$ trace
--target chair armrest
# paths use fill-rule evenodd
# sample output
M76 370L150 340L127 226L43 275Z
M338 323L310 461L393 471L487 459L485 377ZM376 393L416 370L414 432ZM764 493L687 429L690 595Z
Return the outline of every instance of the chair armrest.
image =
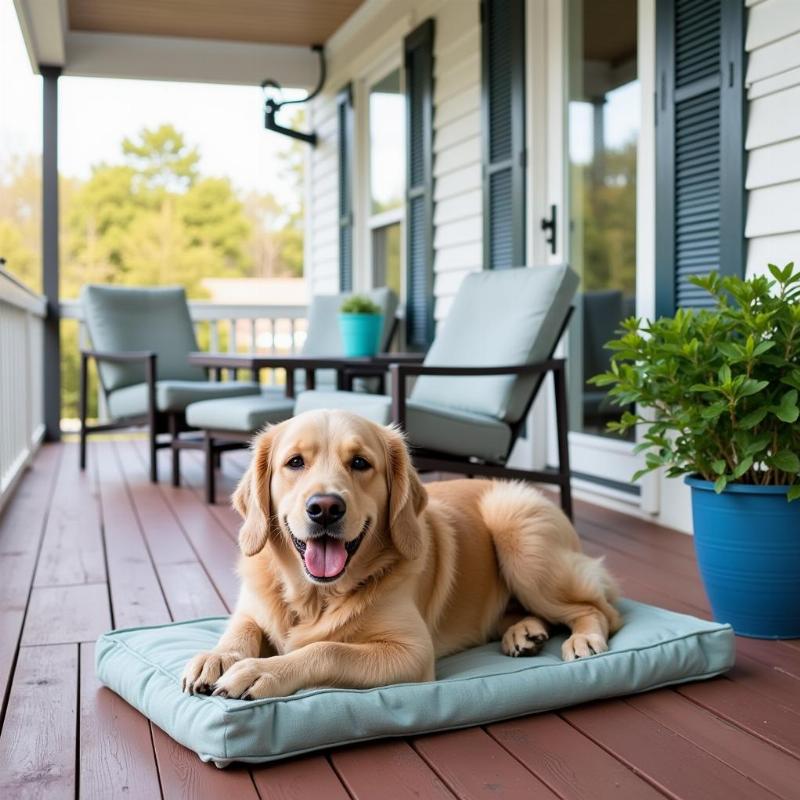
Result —
M384 364L388 365L394 363L421 363L427 355L421 352L403 352L401 353L387 352L385 353L379 353L372 357L373 361L379 364Z
M147 386L148 423L154 432L156 423L156 369L157 353L149 351L131 351L109 352L81 349L80 378L80 390L79 397L81 421L84 427L88 403L88 362L91 357L97 362L120 363L131 363L142 362L145 369L145 382ZM102 380L100 375L99 377L102 385Z
M540 375L550 372L563 372L566 363L565 359L549 359L535 364L479 367L455 366L437 366L418 364L393 363L388 366L392 377L392 416L395 423L405 428L406 381L407 376L431 375L452 377L507 375L526 376Z
M156 353L149 351L129 351L107 352L81 349L81 356L87 358L92 358L98 361L113 363L145 362L149 359L156 359Z

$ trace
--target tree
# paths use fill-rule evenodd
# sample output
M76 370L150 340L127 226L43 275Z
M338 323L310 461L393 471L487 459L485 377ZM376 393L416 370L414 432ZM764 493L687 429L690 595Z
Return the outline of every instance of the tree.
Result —
M181 191L191 186L198 177L198 166L200 155L196 147L189 148L182 134L169 124L163 124L154 130L145 128L140 131L138 141L128 138L122 141L122 150L128 163L136 172L138 178L150 189L156 191L160 190Z

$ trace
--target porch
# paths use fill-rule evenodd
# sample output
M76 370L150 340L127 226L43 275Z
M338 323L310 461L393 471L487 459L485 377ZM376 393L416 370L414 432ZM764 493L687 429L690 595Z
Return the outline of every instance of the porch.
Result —
M675 798L796 797L800 771L800 643L737 639L737 666L723 678L456 732L342 748L270 766L221 770L203 763L95 680L92 642L110 626L125 627L226 613L235 602L238 516L226 505L206 506L202 499L202 463L190 452L185 459L183 489L148 481L144 439L126 435L97 441L90 451L89 470L79 473L76 442L43 445L0 518L0 669L4 687L0 739L0 795L7 797L120 797L355 798L448 797ZM628 597L707 618L708 606L697 574L691 539L675 531L586 503L577 504L576 523L587 553L604 556ZM230 490L244 470L247 454L233 453L224 458L220 493Z

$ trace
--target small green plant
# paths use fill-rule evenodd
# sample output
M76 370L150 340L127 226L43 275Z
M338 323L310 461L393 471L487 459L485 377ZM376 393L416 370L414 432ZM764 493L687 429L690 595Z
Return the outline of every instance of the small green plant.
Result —
M619 338L606 344L613 353L609 371L590 379L597 386L610 386L612 401L621 406L635 405L636 412L625 410L620 421L608 424L610 429L624 432L641 423L645 430L636 452L647 451L645 465L633 478L663 466L671 477L691 472L715 483L715 491L722 492L729 483L790 486L788 500L800 499L800 434L798 396L800 389L800 274L791 262L782 269L769 264L772 281L766 275L744 279L714 274L692 281L713 295L715 308L696 311L680 310L672 317L650 322L632 318L625 321ZM650 417L639 413L649 408Z
M340 308L341 313L352 314L377 315L381 313L380 307L367 297L363 295L353 295L344 300Z

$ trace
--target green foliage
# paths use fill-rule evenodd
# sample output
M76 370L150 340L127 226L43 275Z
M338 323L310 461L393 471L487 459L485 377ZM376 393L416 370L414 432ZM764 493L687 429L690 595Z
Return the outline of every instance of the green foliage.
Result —
M367 297L363 295L352 295L344 300L340 308L341 313L350 314L377 315L381 313L380 307Z
M64 299L76 299L83 284L91 282L137 285L182 284L192 299L207 296L201 281L208 277L271 277L303 274L302 186L305 150L294 142L281 154L286 166L282 178L296 190L299 202L286 209L270 194L251 193L243 197L227 179L204 176L200 170L200 155L172 125L162 125L122 141L119 162L95 164L87 181L60 177L61 233L61 294ZM7 260L6 268L33 290L41 290L41 159L32 155L25 159L12 159L0 164L0 252ZM66 320L62 328L62 416L77 417L78 351L77 325ZM90 376L90 415L94 414L94 375Z
M640 423L646 427L637 451L646 451L646 466L635 477L663 466L671 477L691 472L713 482L719 493L730 483L790 485L789 499L800 498L800 434L798 397L800 392L800 273L790 263L782 269L769 264L772 280L763 275L746 280L713 274L692 281L714 297L716 308L701 311L679 310L674 317L648 322L632 318L624 322L620 338L606 345L613 352L610 371L590 379L597 386L609 386L614 403L623 406L636 404L638 412L625 411L620 422L609 423L609 429L623 432ZM649 408L651 418L638 413Z

